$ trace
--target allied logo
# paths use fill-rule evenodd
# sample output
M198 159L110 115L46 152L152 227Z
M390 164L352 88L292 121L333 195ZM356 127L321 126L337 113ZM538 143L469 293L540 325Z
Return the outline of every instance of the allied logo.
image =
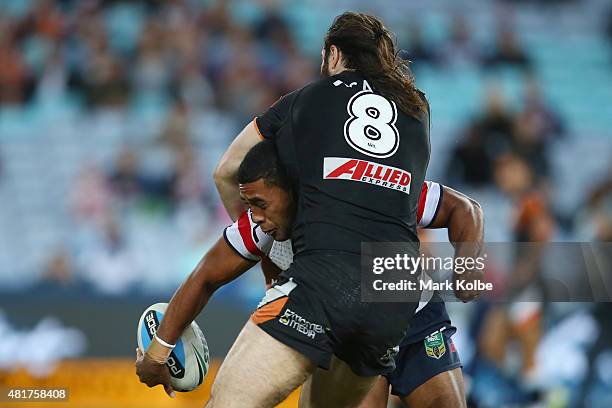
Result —
M361 182L399 191L409 195L411 182L411 173L405 170L369 161L349 158L325 157L323 165L323 179L347 180Z
M427 355L432 358L439 359L445 354L446 350L443 334L441 331L436 331L430 335L425 338L424 342L425 350Z
M294 329L300 333L305 335L313 340L315 338L316 334L324 332L323 326L319 324L313 323L304 318L293 311L291 309L287 308L283 314L283 315L279 317L279 323Z

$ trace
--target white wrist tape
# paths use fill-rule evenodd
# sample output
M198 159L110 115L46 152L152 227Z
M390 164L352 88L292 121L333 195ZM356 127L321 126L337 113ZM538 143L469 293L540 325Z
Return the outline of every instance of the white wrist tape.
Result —
M176 346L176 344L173 345L166 342L159 337L158 337L156 333L155 336L154 336L157 342L165 347L172 349L174 349Z

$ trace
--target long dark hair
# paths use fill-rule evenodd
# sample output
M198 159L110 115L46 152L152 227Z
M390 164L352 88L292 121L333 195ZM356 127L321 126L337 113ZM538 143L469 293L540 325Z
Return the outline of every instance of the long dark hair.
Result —
M361 13L345 12L337 17L329 29L325 38L325 56L328 57L331 45L335 45L341 50L346 68L356 70L367 78L382 95L394 101L403 112L418 119L420 114L428 110L426 102L424 101L414 83L414 79L406 62L400 57L392 34L377 17Z

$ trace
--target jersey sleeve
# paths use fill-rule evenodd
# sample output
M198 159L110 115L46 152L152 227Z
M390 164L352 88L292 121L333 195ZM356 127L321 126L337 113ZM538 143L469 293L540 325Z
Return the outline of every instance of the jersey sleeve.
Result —
M224 237L227 243L234 251L247 260L256 262L260 260L262 256L268 255L273 242L273 238L263 232L259 226L252 220L250 210L244 212L233 224L225 228L224 233Z
M429 226L435 218L440 206L442 200L443 186L438 183L430 181L425 181L423 184L419 200L417 218L417 225L422 228L425 228Z
M283 96L277 101L264 113L253 120L258 133L262 139L268 139L272 140L275 139L277 133L282 126L290 116L291 106L297 92L293 92Z

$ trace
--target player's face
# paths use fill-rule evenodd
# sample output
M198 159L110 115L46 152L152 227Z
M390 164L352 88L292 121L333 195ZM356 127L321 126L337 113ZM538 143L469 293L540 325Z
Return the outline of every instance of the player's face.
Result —
M275 185L267 185L262 178L254 182L239 185L241 198L245 201L251 210L253 221L261 227L264 232L270 235L277 241L283 241L289 239L293 219L294 207L292 198L290 193Z

